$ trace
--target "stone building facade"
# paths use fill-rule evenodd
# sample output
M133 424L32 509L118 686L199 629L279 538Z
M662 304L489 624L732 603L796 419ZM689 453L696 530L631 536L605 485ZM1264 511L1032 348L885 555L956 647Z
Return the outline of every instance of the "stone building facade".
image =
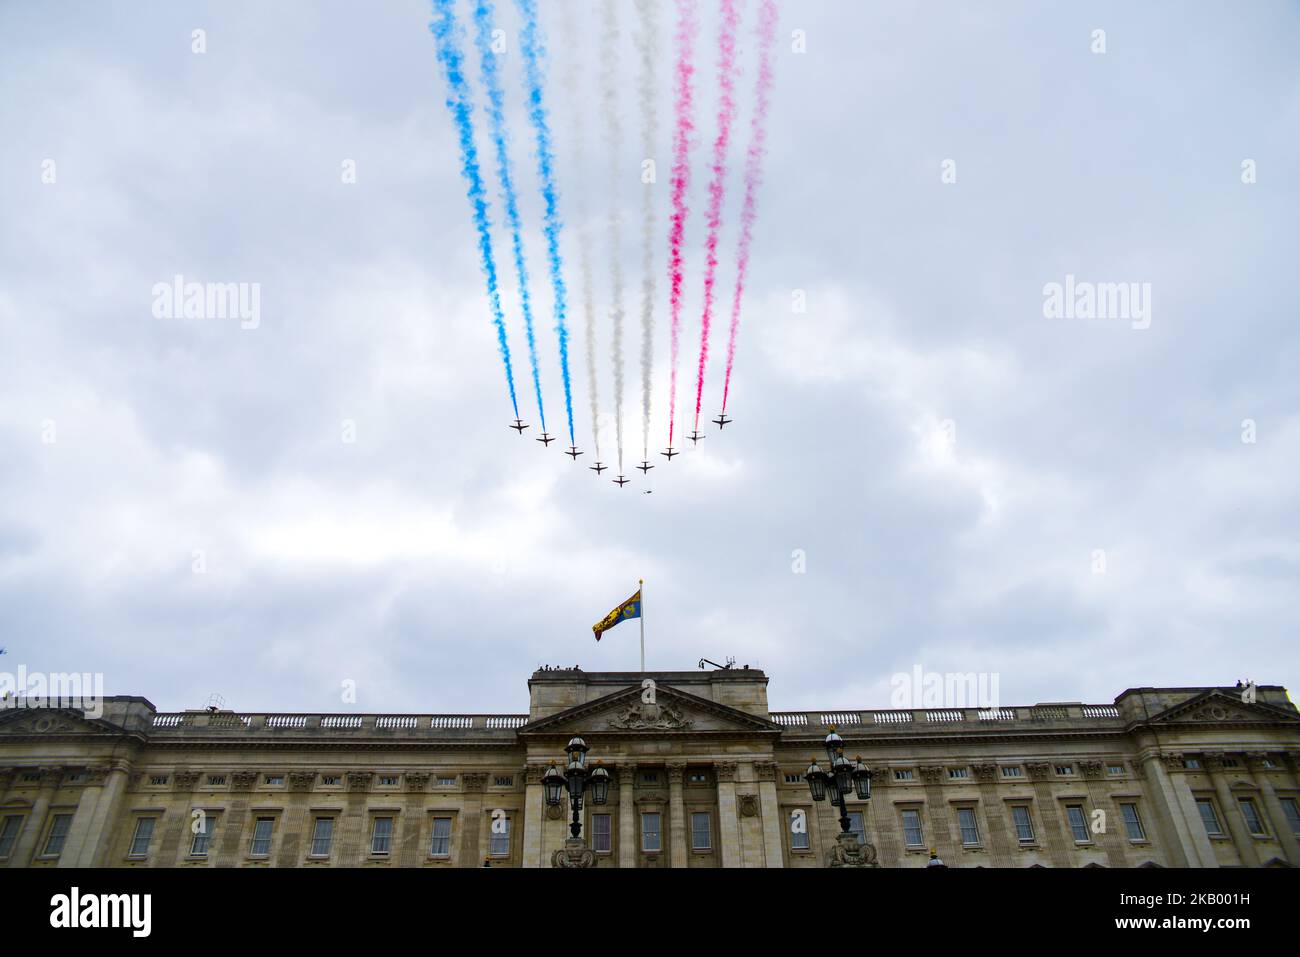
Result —
M748 668L705 672L589 673L575 669L534 672L527 715L237 713L218 709L159 714L144 697L106 697L99 718L75 708L12 707L0 712L0 867L413 867L548 866L567 835L568 809L547 807L540 777L574 734L582 736L613 779L607 804L583 809L584 835L600 867L822 867L840 829L829 802L814 803L803 775L832 726L874 772L871 801L849 800L853 828L875 849L881 867L925 866L933 851L950 867L1282 866L1300 863L1300 716L1281 687L1260 686L1249 696L1234 688L1131 688L1109 704L1058 703L994 709L770 712L765 674ZM642 687L647 677L655 683L652 704Z

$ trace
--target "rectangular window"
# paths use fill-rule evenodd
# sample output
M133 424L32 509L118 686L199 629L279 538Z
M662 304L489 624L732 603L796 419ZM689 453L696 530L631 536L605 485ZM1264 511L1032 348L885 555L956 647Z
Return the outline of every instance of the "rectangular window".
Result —
M691 814L692 850L707 850L711 848L711 827L710 816L708 812L696 812Z
M703 784L707 783L708 779L707 773L701 772L688 774L688 779L689 783L698 784Z
M21 830L22 816L15 815L5 817L0 825L0 858L8 858L11 853Z
M393 817L375 817L373 826L371 854L376 855L386 855L390 854L393 826Z
M1090 843L1090 838L1086 819L1082 805L1067 805L1067 816L1075 843Z
M51 825L42 856L47 857L58 857L62 850L69 830L73 815L69 814L59 814L54 817Z
M204 816L195 823L199 825L199 830L193 832L190 856L195 857L202 857L207 856L215 823L215 819L212 815L204 814Z
M456 786L456 777L452 776L450 777L438 777L436 780L436 786L444 788L451 788Z
M1016 828L1019 843L1034 843L1035 837L1029 807L1022 805L1016 805L1011 808L1013 822Z
M924 846L923 830L919 810L908 809L901 812L905 840L905 844L910 847L917 847Z
M129 857L143 857L147 856L153 833L156 819L151 817L145 817L137 819L135 830L129 850Z
M1125 769L1124 765L1108 765L1108 774L1113 776L1125 774Z
M896 769L894 772L894 779L899 781L908 780L912 780L914 776L912 769Z
M1201 765L1200 760L1195 758L1184 758L1184 767L1187 769L1200 769Z
M495 776L495 786L500 787L513 787L513 776Z
M150 777L150 786L165 786L168 781L168 776L164 775L156 775Z
M1198 799L1196 803L1208 835L1221 836L1223 832L1212 799Z
M321 779L321 784L324 786L338 786L341 780L340 776L334 775L324 775Z
M661 850L661 840L660 823L661 817L659 813L642 813L642 851L652 851L656 852Z
M1282 800L1285 815L1294 834L1300 837L1300 803L1296 798ZM0 837L0 847L3 847L3 841Z
M1239 804L1249 832L1252 836L1267 836L1267 831L1253 799L1249 798L1239 798Z
M393 787L398 786L399 780L398 776L393 776L385 775L379 777L378 785L382 787Z
M643 772L641 775L641 783L646 784L657 784L659 779L657 772Z
M1001 774L1003 778L1015 778L1022 777L1022 768L1018 766L1012 767L1001 767Z
M788 784L798 784L802 783L803 779L802 775L798 774L784 773L784 782Z
M849 812L850 824L850 833L854 834L860 844L866 841L864 826L863 816L862 812L853 811Z
M1129 840L1134 841L1145 841L1145 835L1136 804L1125 803L1120 805L1124 820Z
M490 856L495 857L508 857L510 853L510 834L511 818L503 816L493 819L490 840Z
M1055 766L1055 773L1059 776L1073 776L1075 772L1073 765L1063 765L1061 766Z
M967 768L952 768L947 770L949 779L954 780L967 779L969 775Z
M611 815L606 813L592 815L592 822L593 850L599 853L612 851L612 840Z
M450 857L450 843L452 831L452 820L448 818L434 818L432 824L432 838L430 852L431 857Z
M331 849L334 819L322 817L315 820L310 856L315 857L328 857Z
M264 778L264 786L282 786L284 783L284 779L283 775L266 775Z
M961 832L963 846L976 846L980 844L978 824L974 808L958 808L958 814L959 824Z
M208 786L213 787L226 785L226 775L208 775L207 782Z
M810 849L810 839L807 829L807 817L804 811L798 809L791 812L791 849Z
M250 849L250 856L257 857L264 857L269 855L274 822L274 818L268 817L256 818Z

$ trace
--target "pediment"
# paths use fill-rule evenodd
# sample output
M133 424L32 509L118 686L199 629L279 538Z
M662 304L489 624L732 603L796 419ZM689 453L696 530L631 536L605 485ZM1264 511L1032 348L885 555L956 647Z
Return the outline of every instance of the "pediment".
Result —
M1300 716L1293 711L1258 701L1246 704L1239 696L1217 689L1211 689L1150 717L1150 724L1195 725L1245 724L1275 724L1279 722L1300 724Z
M78 710L59 708L20 708L0 710L0 736L91 734L120 734L122 730L100 720L88 718Z
M663 685L658 685L652 702L644 701L641 687L630 687L565 710L527 725L519 731L521 737L568 734L661 735L712 733L780 734L782 728L770 721L737 709Z

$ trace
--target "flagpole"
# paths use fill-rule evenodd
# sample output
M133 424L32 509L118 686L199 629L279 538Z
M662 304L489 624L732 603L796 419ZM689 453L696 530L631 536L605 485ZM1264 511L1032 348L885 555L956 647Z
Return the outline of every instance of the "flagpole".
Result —
M644 620L645 618L644 609L644 580L639 580L640 607L639 611L640 627L641 661L641 673L645 672Z

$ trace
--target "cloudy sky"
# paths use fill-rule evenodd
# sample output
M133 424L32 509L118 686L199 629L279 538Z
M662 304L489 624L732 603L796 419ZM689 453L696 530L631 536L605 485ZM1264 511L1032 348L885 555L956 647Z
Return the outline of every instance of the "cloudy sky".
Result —
M108 693L145 695L164 711L201 706L216 692L237 710L525 711L527 675L540 663L635 671L637 626L625 623L595 645L590 626L646 578L648 667L691 670L702 656L765 668L774 709L888 707L892 675L908 671L997 673L1002 704L1109 700L1129 686L1299 682L1300 536L1296 211L1300 206L1300 11L1291 3L781 3L767 163L727 427L623 490L593 473L580 296L570 305L578 463L539 445L512 270L502 256L502 281L526 438L513 433L425 1L397 3L5 3L0 14L0 634L7 670L103 672ZM615 88L624 146L610 152L600 107L597 2L544 3L568 280L577 289L580 240L592 249L602 418L613 412L609 266L618 258L626 283L626 469L639 459L640 160L632 6L623 5ZM566 433L528 127L519 110L518 13L502 2L505 84L533 287L549 426ZM716 18L702 23L679 407L693 407L709 145L714 137ZM654 450L665 445L668 343L665 307L672 7L664 3L659 67ZM178 274L193 282L259 283L260 321L154 316L154 286ZM1149 321L1044 317L1044 285L1079 282L1150 284ZM757 0L747 0L719 279L725 301L734 282L740 151L749 139ZM703 411L717 414L722 366L710 364ZM498 250L506 252L494 178L488 177ZM623 216L623 246L606 242L609 211ZM341 703L344 681L356 681L356 705Z

